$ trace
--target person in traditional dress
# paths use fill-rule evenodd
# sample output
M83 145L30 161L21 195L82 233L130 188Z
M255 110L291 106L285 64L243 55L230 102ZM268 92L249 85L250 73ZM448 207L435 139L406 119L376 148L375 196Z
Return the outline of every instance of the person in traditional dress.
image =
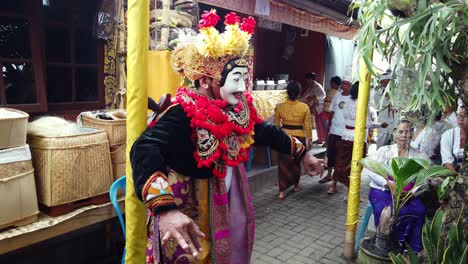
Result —
M305 75L306 80L305 89L304 95L302 97L302 101L308 105L311 113L312 124L313 128L317 129L317 133L323 133L324 129L319 122L319 115L322 110L323 103L326 96L326 94L321 84L316 81L316 73L310 72ZM314 143L323 143L319 139Z
M301 91L301 87L300 83L296 81L291 81L287 86L288 99L284 102L278 105L275 111L275 124L283 129L288 135L293 136L310 148L312 145L312 130L309 106L297 100ZM289 187L294 186L294 191L298 193L301 189L299 182L301 174L301 166L300 161L291 157L289 154L279 154L278 159L278 175L279 199L284 199L286 195L286 191Z
M351 166L352 154L354 143L355 129L355 125L357 113L357 103L359 87L359 82L355 82L352 86L350 93L350 99L344 107L344 129L340 140L338 140L337 145L335 168L332 179L333 180L327 192L330 194L334 194L338 192L337 187L337 183L340 182L348 188L350 182L349 178L351 171ZM368 106L366 123L366 127L370 128L384 127L388 124L373 122L372 120L370 111ZM367 136L365 136L363 144L364 152L364 157L367 150Z
M457 127L451 129L444 132L441 138L440 148L441 154L441 161L442 165L448 168L458 172L460 169L463 159L464 150L466 139L466 133L468 130L468 118L465 113L465 106L459 106L456 113L457 121Z
M326 96L324 100L322 112L319 115L319 119L320 125L323 129L321 130L317 129L318 139L321 142L325 142L328 136L329 130L329 123L331 108L332 101L335 96L339 93L339 88L342 82L341 78L339 76L335 76L330 79L330 86L328 90L326 92Z
M442 119L442 114L441 112L436 115L434 122L425 127L419 134L414 141L411 142L411 147L423 153L430 158L432 163L435 165L441 165L442 162L440 152L440 144L443 133L452 128L452 124L446 119Z
M413 197L401 208L399 218L392 230L392 234L395 239L401 243L408 242L414 251L419 252L422 250L421 232L425 217L425 208L419 197ZM428 159L428 157L410 146L410 143L413 136L413 129L410 122L406 120L402 120L399 125L396 132L396 144L381 147L377 151L371 158L380 163L390 165L392 158L397 157L419 158ZM390 190L395 188L391 178L389 182L381 176L372 172L365 168L362 175L367 175L371 180L370 185L369 200L372 206L375 224L375 227L379 225L381 214L384 208L392 204L392 196ZM405 192L413 189L414 183L411 183L404 187Z
M221 34L214 28L220 19L215 10L203 13L199 26L200 33L193 38L184 38L173 52L171 60L174 68L195 84L194 88L179 88L172 104L159 115L156 120L135 142L131 149L130 158L137 197L148 207L147 263L250 263L254 239L255 221L247 177L243 163L248 160L248 154L252 144L268 145L282 153L288 153L302 161L307 174L316 175L322 171L323 161L311 156L300 141L288 135L275 125L265 123L258 116L250 95L245 93L248 74L247 63L244 57L248 50L249 40L255 28L255 20L250 17L242 20L234 13L228 14L225 19L226 30Z
M344 110L346 103L350 100L350 92L352 85L349 81L343 81L341 85L340 84L341 93L335 96L332 100L331 108L331 112L329 118L330 129L327 141L327 160L328 174L319 181L319 183L324 183L332 181L332 173L335 166L337 154L338 143L342 135L345 128L344 121Z
M377 149L383 146L391 144L392 140L393 133L394 127L394 122L396 111L393 109L389 95L385 91L392 78L392 74L390 70L381 75L379 79L379 85L376 89L374 96L374 101L377 111L378 115L377 122L382 123L386 123L389 125L386 127L382 127L377 129Z

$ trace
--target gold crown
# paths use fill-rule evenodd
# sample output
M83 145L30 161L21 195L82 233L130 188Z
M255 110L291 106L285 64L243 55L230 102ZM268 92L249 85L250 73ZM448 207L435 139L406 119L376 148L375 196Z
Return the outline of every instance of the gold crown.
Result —
M193 38L193 41L185 42L174 50L172 57L172 64L175 70L180 72L193 81L199 79L203 76L207 76L219 80L221 79L221 74L226 63L233 59L240 58L234 62L240 66L247 66L247 61L243 58L248 51L250 38L254 32L256 22L252 17L244 18L241 23L241 18L232 12L225 16L225 30L221 35L215 27L220 19L215 10L208 11L205 11L199 23L199 34Z

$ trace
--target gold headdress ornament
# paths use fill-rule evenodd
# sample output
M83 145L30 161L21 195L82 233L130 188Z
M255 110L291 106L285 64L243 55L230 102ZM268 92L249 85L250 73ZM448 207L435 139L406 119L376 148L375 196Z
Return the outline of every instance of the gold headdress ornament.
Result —
M219 80L223 77L221 75L226 64L230 61L236 58L235 65L242 66L246 66L247 62L244 58L249 48L249 41L254 31L256 23L252 17L244 18L241 23L240 17L233 12L229 13L225 18L225 30L221 35L215 27L221 18L216 14L216 10L212 9L211 11L205 11L199 23L199 34L194 37L192 41L186 42L176 48L173 53L172 58L172 64L175 70L183 74L192 81L200 79L203 75ZM231 64L226 67L233 67Z

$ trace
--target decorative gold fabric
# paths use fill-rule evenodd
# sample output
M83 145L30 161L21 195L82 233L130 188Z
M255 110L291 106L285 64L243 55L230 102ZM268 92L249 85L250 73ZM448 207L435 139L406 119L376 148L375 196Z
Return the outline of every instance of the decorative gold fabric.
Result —
M262 90L256 91L255 90L251 93L254 99L254 105L256 108L259 115L265 120L269 118L274 116L276 106L281 103L287 100L287 95L286 90L268 90L260 91Z
M296 137L305 137L311 140L312 136L311 113L310 113L308 105L299 101L295 100L295 101L288 100L278 106L275 113L275 124L279 126L285 125L296 126L302 126L304 129L290 129L282 128L288 135Z
M181 48L177 49L173 51L172 60L172 64L175 70L183 74L192 81L200 79L203 76L207 76L219 80L221 79L221 73L225 64L230 60L236 57L231 56L224 56L215 58L203 56L197 49L195 43L191 43Z

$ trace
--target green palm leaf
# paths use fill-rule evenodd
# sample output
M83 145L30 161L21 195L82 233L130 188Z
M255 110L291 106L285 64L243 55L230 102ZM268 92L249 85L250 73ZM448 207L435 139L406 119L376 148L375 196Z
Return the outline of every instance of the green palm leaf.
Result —
M454 171L446 168L442 166L432 166L432 167L425 169L423 169L414 175L413 175L415 183L415 186L419 186L427 182L428 179L433 178L445 176L455 176L458 174Z
M393 172L390 168L390 167L385 164L383 164L369 158L365 158L360 161L361 165L366 168L375 173L385 178L386 179L388 179L388 176L392 176L393 178Z

